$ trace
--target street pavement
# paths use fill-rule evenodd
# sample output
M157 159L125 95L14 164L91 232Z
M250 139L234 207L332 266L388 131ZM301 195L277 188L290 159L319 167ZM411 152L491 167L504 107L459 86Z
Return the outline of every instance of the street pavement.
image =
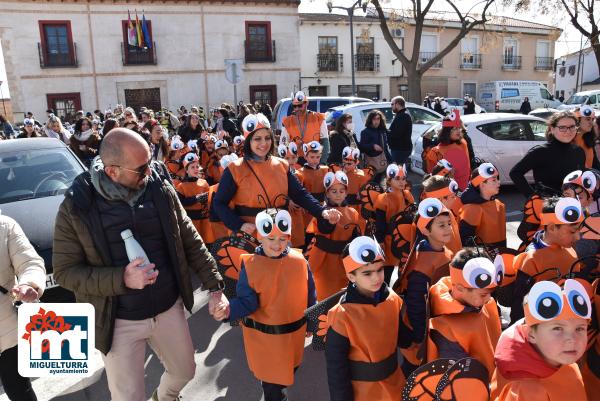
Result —
M260 383L253 377L248 368L244 351L240 327L234 327L214 321L208 314L206 292L195 291L195 306L188 320L195 348L196 374L194 378L182 391L182 401L258 401L262 399ZM99 358L99 365L95 375L85 380L50 378L41 378L33 380L33 386L40 401L52 400L57 401L104 401L111 400L101 359ZM307 339L303 362L295 377L295 384L288 390L289 399L293 401L329 401L324 355L323 352L313 351ZM503 187L500 198L506 205L508 246L515 248L519 245L516 230L520 219L524 198L511 187ZM150 396L159 383L163 368L155 354L148 350L146 355L145 370L146 395ZM0 386L0 401L9 400ZM411 173L410 180L415 183L420 182L419 177ZM420 185L414 185L414 191L417 195L421 190Z

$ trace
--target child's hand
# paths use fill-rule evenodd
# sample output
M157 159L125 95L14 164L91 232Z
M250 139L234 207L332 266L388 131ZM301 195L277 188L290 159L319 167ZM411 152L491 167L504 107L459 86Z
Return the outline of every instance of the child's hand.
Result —
M322 216L325 219L331 224L337 224L341 217L341 213L337 210L333 209L327 209L323 211Z
M226 304L222 303L224 304L219 304L213 316L217 321L221 321L229 317L230 313L230 309L229 304Z

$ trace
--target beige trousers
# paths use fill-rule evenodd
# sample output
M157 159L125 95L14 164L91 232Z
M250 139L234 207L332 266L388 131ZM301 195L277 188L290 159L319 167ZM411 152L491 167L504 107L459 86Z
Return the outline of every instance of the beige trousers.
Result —
M158 389L158 395L159 401L174 401L182 388L194 377L195 371L194 350L187 321L184 314L183 302L180 298L170 309L158 315L154 318L138 321L116 319L111 349L108 354L103 356L109 388L113 401L146 401L144 378L144 361L147 342L165 367Z

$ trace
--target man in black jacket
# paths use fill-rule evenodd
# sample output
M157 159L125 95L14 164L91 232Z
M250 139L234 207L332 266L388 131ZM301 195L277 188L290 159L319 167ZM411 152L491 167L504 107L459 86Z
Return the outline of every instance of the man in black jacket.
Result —
M406 109L405 100L401 95L393 98L391 102L392 110L395 114L388 133L388 142L393 161L398 165L407 163L413 147L411 136L412 134L412 118Z

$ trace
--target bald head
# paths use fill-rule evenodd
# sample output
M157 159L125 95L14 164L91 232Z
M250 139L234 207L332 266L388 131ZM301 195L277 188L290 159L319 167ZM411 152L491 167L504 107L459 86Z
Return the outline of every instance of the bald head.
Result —
M140 135L129 129L120 127L111 130L103 139L100 150L100 157L105 165L120 165L125 161L129 159L136 158L140 155L146 155L150 152L148 145Z

